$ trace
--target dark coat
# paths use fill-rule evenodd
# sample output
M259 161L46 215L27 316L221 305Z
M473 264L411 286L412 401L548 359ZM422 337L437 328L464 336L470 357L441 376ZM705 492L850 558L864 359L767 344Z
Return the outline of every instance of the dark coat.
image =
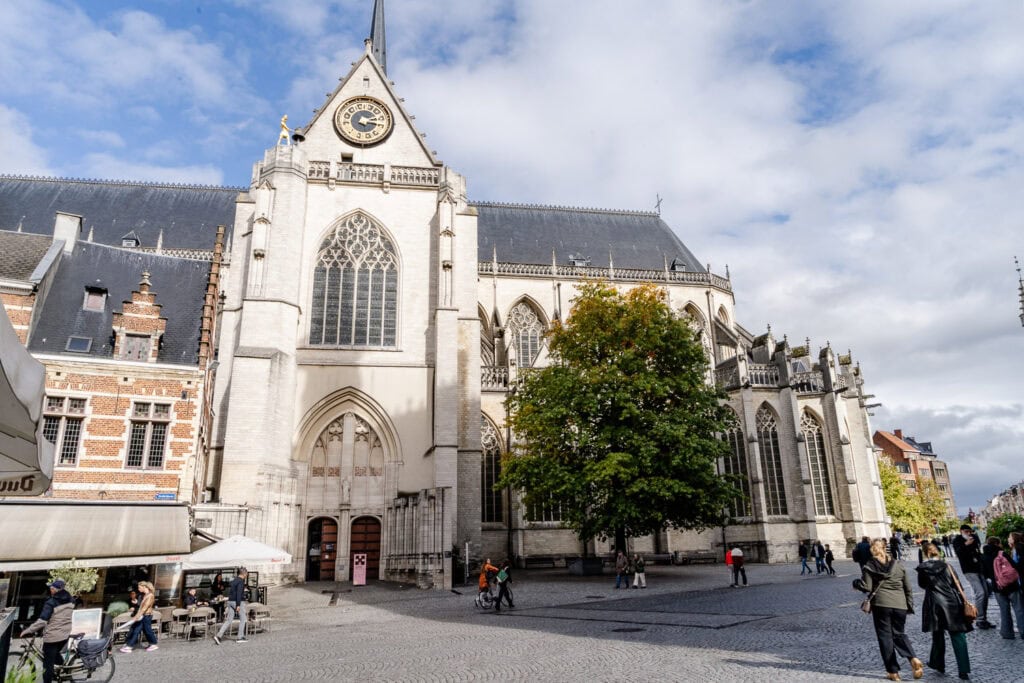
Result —
M981 573L982 569L981 564L982 555L981 550L981 544L978 535L971 533L972 543L968 545L962 534L956 536L953 541L953 548L956 555L960 562L961 570L965 573Z
M813 547L813 556L817 559L824 559L825 553L824 546L820 543L816 543Z
M74 609L74 601L71 595L65 590L61 589L46 600L37 620L22 632L24 636L42 630L44 643L55 643L65 641L70 637L72 628L72 613Z
M883 607L906 610L909 614L914 612L913 593L908 577L902 565L894 559L890 559L886 564L882 564L872 557L863 567L861 579L854 581L854 588L870 594L878 584L878 588L871 603L873 607Z
M245 581L241 576L236 576L232 581L229 587L228 600L239 604L246 600L246 592Z
M917 567L919 586L925 590L925 596L922 608L922 631L927 632L947 631L951 633L965 633L973 630L973 626L963 619L963 601L951 575L952 569L943 560L930 559Z
M994 568L994 563L995 557L999 554L1000 549L994 545L990 544L986 544L982 549L981 570L983 577L995 583Z
M803 544L799 544L798 553L800 558L807 558L809 554L807 545Z
M857 562L863 565L871 558L870 549L870 543L862 541L855 545L852 555L852 559Z

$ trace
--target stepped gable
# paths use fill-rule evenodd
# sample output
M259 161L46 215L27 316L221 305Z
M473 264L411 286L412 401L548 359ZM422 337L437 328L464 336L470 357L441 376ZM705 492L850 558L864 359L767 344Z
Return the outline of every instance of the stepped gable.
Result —
M79 242L72 253L64 254L28 345L32 352L78 357L113 358L113 313L122 311L124 301L132 301L132 292L138 289L144 271L148 272L156 302L161 305L161 316L168 320L157 359L158 363L195 366L198 362L201 317L211 263L145 253L102 245ZM103 312L82 310L86 285L108 290ZM83 353L67 352L66 347L70 335L92 338L90 351Z
M661 269L675 260L689 271L705 271L704 267L656 212L629 211L494 203L490 202L471 202L478 212L478 260L491 261L495 247L498 261L550 265L554 251L559 265L567 265L570 254L584 256L595 267L608 267L610 251L616 268Z
M82 240L92 228L94 242L120 246L122 236L132 231L137 234L143 247L155 247L161 228L163 232L163 248L213 249L217 225L234 226L235 199L244 188L117 181L0 175L0 230L17 230L20 223L23 232L53 235L55 212L60 211L83 216Z
M0 275L0 279L20 281L27 281L50 248L52 241L52 237L0 230Z

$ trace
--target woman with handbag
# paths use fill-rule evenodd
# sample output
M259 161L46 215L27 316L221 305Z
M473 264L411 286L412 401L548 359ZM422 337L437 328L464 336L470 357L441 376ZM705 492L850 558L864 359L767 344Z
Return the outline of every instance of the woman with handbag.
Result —
M912 591L908 577L902 565L888 555L888 540L879 538L873 541L870 546L871 557L864 565L861 578L853 582L854 588L870 594L861 607L872 615L880 652L889 680L900 681L898 654L909 660L915 680L923 676L923 664L915 655L910 641L905 632L906 616L914 613Z
M929 668L945 673L945 634L948 633L956 659L960 680L969 680L970 666L966 637L966 633L973 630L972 622L978 614L972 603L967 600L960 582L953 570L942 558L941 552L934 543L923 544L922 551L925 561L917 567L919 586L926 591L922 609L922 631L932 633L932 645L928 662Z

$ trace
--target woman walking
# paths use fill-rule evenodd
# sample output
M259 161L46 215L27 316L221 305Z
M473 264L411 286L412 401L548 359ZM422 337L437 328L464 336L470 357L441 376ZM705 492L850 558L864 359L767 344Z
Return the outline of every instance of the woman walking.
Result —
M1008 549L1003 552L998 538L990 537L988 541L995 551L992 555L993 561L993 580L996 598L1000 611L1000 633L1004 639L1015 640L1014 615L1017 619L1016 628L1024 638L1024 594L1022 590L1021 573L1024 569L1024 535L1017 533L1011 533L1008 539Z
M915 655L910 641L905 632L906 615L914 613L911 584L902 565L888 555L888 540L880 538L871 542L870 549L871 557L864 566L861 578L854 581L854 587L869 594L870 608L881 655L887 674L887 679L896 681L901 680L899 673L900 669L897 654L909 660L915 680L923 677L923 664Z
M120 651L127 654L133 652L133 648L138 642L142 633L144 633L149 644L146 651L154 651L158 649L157 638L152 628L152 616L155 603L154 585L147 581L140 581L139 590L142 595L138 609L132 621L127 641Z
M922 631L932 633L932 644L928 663L929 667L941 673L945 673L945 633L949 634L961 680L969 680L970 665L965 634L973 630L973 626L964 618L965 598L958 578L953 574L953 570L942 558L942 553L936 543L926 543L921 545L924 562L917 567L919 586L926 591L922 609Z

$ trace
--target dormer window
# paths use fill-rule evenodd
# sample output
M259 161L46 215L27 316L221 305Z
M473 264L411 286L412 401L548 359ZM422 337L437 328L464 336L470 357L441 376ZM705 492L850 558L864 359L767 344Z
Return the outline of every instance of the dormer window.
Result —
M669 270L675 272L682 272L687 270L685 263L677 259L673 259L670 264Z
M86 287L84 296L83 309L89 311L102 312L105 308L105 301L108 290L98 287Z
M127 248L135 248L140 247L141 241L134 231L130 231L130 232L123 236L122 237L122 247Z
M577 267L589 267L591 264L591 259L584 256L580 254L571 254L568 258L570 265Z
M76 353L88 353L91 348L92 340L90 337L72 336L68 338L65 349L68 351Z

